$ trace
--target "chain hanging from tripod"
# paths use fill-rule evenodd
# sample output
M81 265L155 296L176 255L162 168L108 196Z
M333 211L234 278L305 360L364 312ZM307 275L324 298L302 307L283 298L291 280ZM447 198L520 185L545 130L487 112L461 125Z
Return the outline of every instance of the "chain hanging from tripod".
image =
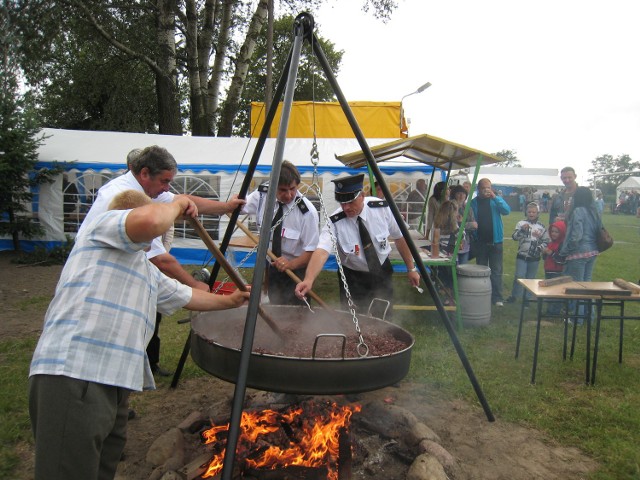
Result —
M336 236L333 231L330 220L324 200L320 185L318 167L320 159L317 143L316 115L315 110L315 73L312 73L312 108L313 130L313 141L310 153L310 159L313 169L312 183L309 190L314 191L319 201L321 212L331 238L332 250L335 257L342 284L344 288L347 303L358 338L357 352L362 357L368 356L369 348L364 339L361 331L354 303L349 289L348 284L338 250L338 245Z

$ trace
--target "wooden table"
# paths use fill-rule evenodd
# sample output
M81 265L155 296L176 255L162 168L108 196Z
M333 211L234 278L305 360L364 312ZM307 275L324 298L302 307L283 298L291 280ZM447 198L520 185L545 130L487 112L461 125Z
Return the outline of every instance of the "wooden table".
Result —
M530 383L535 384L542 312L542 308L545 301L564 301L568 312L570 300L594 300L598 296L588 295L568 294L564 293L567 288L581 288L581 283L577 282L572 282L546 287L539 286L540 279L518 279L518 281L524 288L518 330L516 345L515 358L518 358L519 352L527 291L531 293L537 300L537 315L533 362ZM575 315L571 316L575 318L586 318L587 322L587 337L586 376L587 383L589 383L590 375L590 348L591 310L589 307L586 314L581 316ZM563 351L563 357L566 357L567 322L565 322L564 330L565 344Z
M545 287L539 285L540 279L518 279L520 283L524 288L516 346L515 357L518 359L525 304L526 292L530 292L537 300L537 311L536 332L531 380L531 384L535 383L542 311L544 301L564 301L566 306L566 314L559 315L565 318L586 318L587 336L585 370L585 383L595 385L601 319L618 319L620 323L620 335L619 362L621 362L623 323L625 319L640 319L640 317L624 315L624 305L626 301L640 301L640 294L632 293L619 287L612 282L571 282ZM584 314L569 313L569 303L573 300L585 300L596 303L596 317L593 359L591 361L591 309L589 305ZM620 315L602 316L602 307L609 304L620 305ZM566 358L567 332L568 322L564 323L564 336L563 359ZM574 321L572 340L571 358L573 355L573 349L575 342L576 326Z

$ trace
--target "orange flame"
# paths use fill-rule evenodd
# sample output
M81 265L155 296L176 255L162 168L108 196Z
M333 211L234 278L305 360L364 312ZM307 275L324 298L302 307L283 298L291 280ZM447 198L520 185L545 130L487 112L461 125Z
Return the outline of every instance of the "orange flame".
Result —
M337 480L337 462L339 443L339 433L342 428L348 429L352 414L361 410L360 405L340 407L336 403L324 402L311 402L303 406L292 407L284 412L269 410L254 412L242 412L237 453L238 462L245 468L266 469L274 469L292 466L318 467L327 466L329 480ZM202 478L213 477L222 470L225 452L226 434L220 434L228 431L229 424L213 427L201 433L205 444L214 444L214 455ZM266 439L270 434L278 438L275 443Z

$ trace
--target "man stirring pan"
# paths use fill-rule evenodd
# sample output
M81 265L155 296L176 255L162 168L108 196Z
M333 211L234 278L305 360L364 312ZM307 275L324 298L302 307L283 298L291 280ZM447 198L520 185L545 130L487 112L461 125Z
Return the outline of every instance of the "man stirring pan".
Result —
M295 284L286 273L287 268L300 278L304 277L307 264L318 243L318 213L313 204L298 191L301 180L298 170L290 161L283 161L276 191L276 201L273 214L267 217L274 227L271 250L278 258L269 264L267 275L268 281L268 295L271 303L281 305L299 305L303 303L294 294ZM263 184L247 197L247 202L241 213L256 215L259 229L264 213L264 208L269 185Z
M332 237L336 239L338 252L352 299L360 313L366 312L372 300L378 297L392 302L393 292L392 276L393 270L389 257L391 250L389 238L395 241L396 247L408 269L408 278L411 286L419 286L420 279L408 246L386 201L373 197L362 196L364 173L332 180L335 185L335 198L341 205L331 216L330 221L322 229L317 248L312 255L303 281L296 286L295 293L301 299L312 289L313 284L333 250ZM347 296L338 271L341 301L344 308L348 308ZM381 318L383 311L377 309L372 311L372 315Z

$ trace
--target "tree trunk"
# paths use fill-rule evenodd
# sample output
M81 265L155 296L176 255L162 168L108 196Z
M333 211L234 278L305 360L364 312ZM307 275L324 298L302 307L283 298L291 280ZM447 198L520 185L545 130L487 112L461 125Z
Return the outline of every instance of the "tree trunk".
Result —
M238 109L239 100L241 96L248 71L251 58L256 46L256 39L265 23L267 18L268 10L268 0L260 0L255 11L250 24L245 41L240 50L236 64L236 69L228 91L227 97L219 123L218 136L231 136L233 131L233 123L234 117Z
M190 109L191 131L194 136L208 136L208 132L204 106L205 99L204 94L205 93L201 86L200 66L203 62L208 63L208 51L199 51L198 19L197 8L194 0L185 0L186 21L185 30L186 44L187 66L190 96ZM199 58L200 53L207 56L203 58Z
M206 105L208 122L212 133L215 129L215 123L219 105L219 97L225 61L229 47L229 40L232 29L232 22L233 12L238 2L237 0L221 0L222 6L222 11L215 56L214 64L212 69L207 91L207 103Z
M180 117L180 108L177 84L176 54L175 47L175 12L177 7L172 0L158 0L157 5L158 9L157 38L159 50L158 66L163 73L156 73L156 90L158 103L159 121L159 130L160 134L183 135Z

